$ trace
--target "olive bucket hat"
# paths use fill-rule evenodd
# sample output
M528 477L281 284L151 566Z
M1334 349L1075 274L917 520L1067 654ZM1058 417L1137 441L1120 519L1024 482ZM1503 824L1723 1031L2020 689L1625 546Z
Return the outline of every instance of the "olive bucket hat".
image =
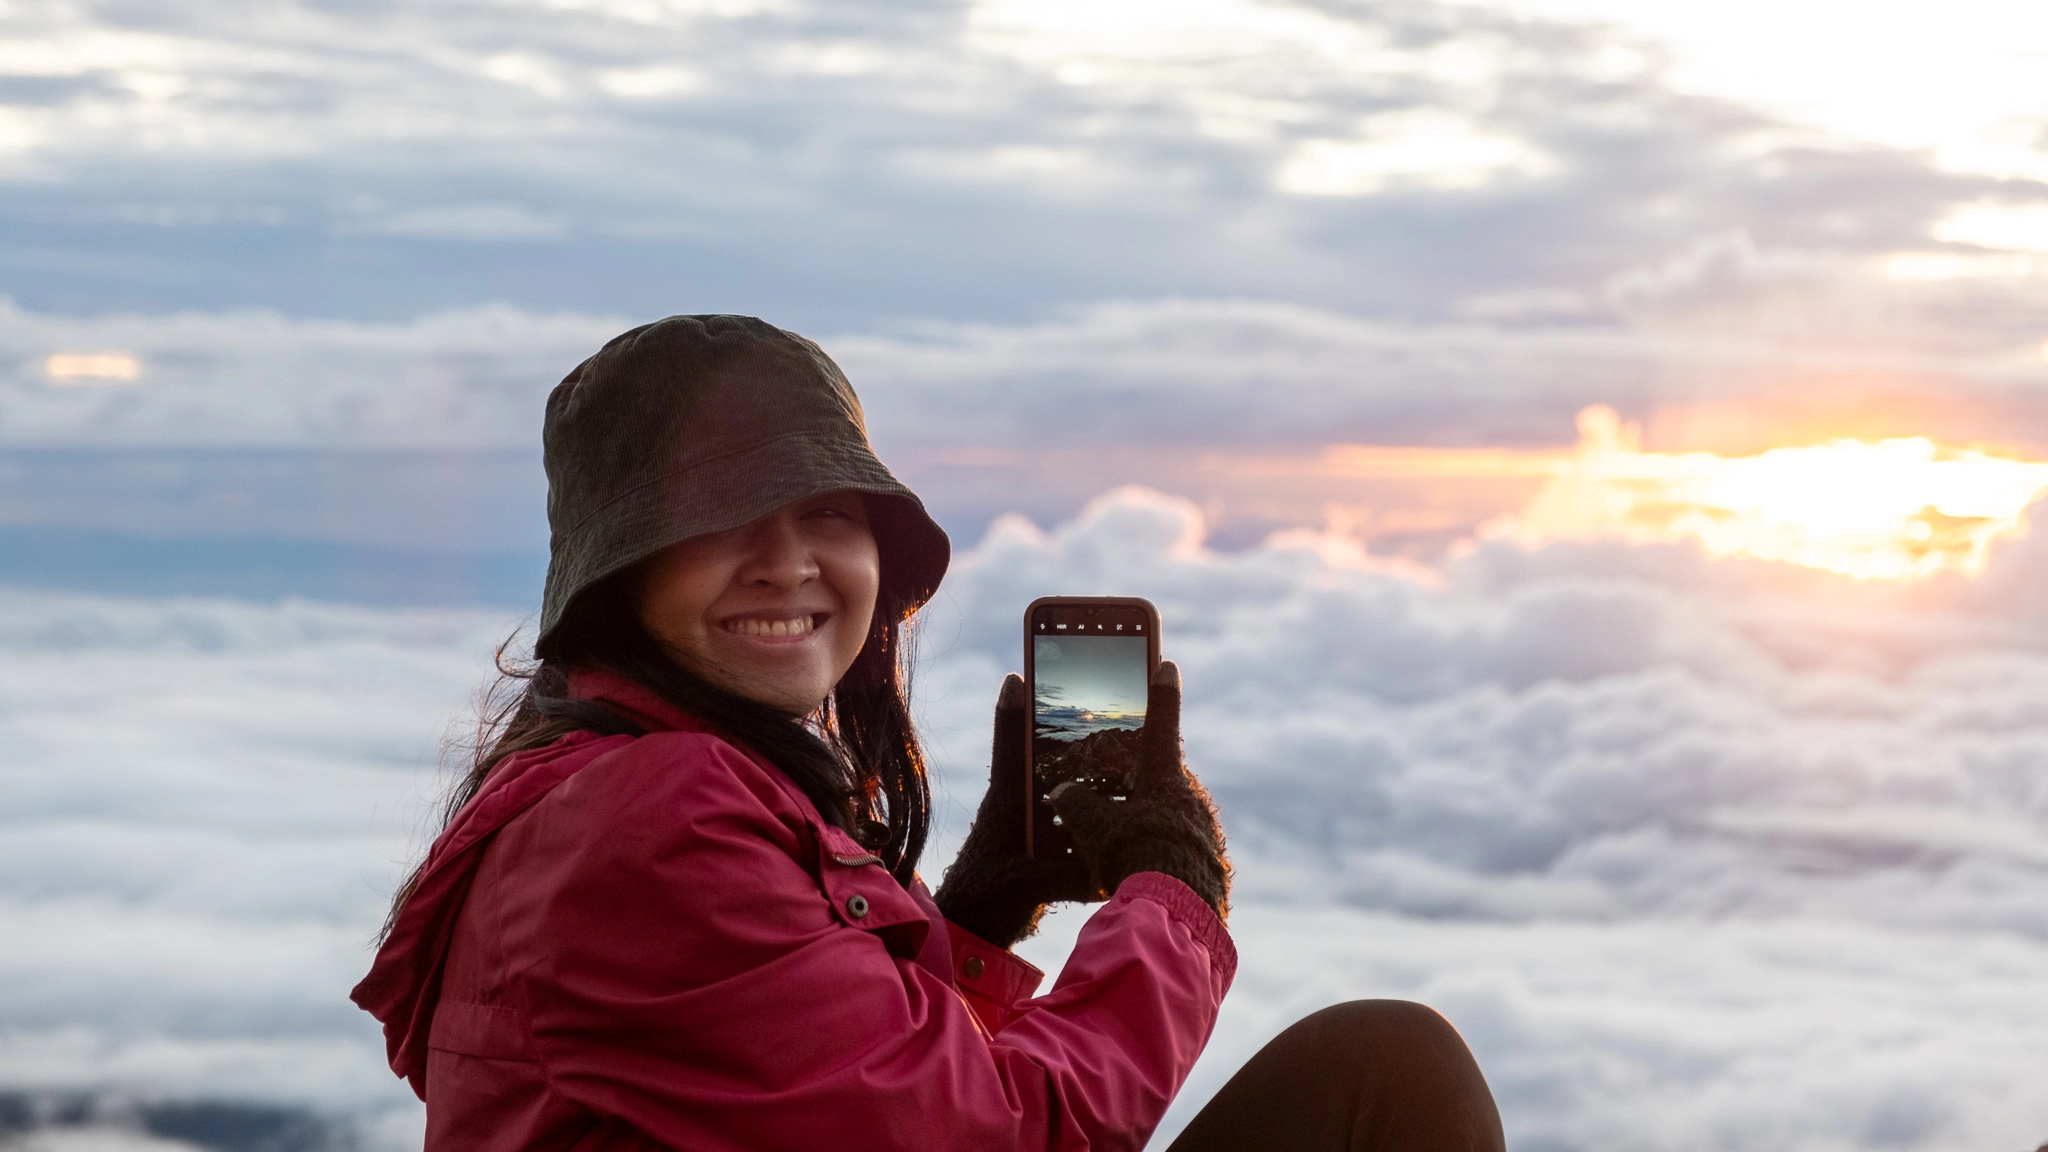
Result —
M913 492L894 477L871 450L858 400L839 367L814 343L755 318L735 315L677 315L624 332L567 375L547 400L543 437L552 546L536 652L545 657L551 637L579 593L678 541L745 525L788 503L838 489L865 493L881 559L881 600L913 611L931 597L950 563L950 541Z

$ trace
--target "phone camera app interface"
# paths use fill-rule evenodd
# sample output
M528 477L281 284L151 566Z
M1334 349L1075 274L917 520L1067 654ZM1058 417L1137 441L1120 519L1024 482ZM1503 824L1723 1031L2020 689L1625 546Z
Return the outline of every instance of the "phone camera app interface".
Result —
M1035 773L1041 800L1062 783L1078 779L1117 799L1126 792L1137 768L1140 736L1145 717L1149 668L1146 612L1105 608L1092 611L1070 610L1036 621L1033 632Z

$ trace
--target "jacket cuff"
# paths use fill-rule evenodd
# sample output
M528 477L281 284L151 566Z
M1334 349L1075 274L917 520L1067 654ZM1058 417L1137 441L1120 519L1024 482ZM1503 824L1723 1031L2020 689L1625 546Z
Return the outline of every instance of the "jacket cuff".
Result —
M1182 924L1198 942L1206 948L1211 959L1212 973L1227 987L1234 978L1238 960L1234 943L1225 925L1211 906L1182 881L1160 872L1140 872L1127 877L1119 886L1113 900L1118 901L1149 899L1163 906L1171 918Z
M1014 1019L1017 1005L1030 998L1044 979L1043 971L1005 949L997 947L951 921L947 921L951 945L953 982L988 1031L993 1034Z

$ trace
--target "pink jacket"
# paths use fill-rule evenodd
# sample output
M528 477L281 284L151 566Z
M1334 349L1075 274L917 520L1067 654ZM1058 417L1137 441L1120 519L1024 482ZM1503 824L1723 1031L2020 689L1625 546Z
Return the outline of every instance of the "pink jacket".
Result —
M1014 956L946 923L920 882L906 892L858 842L830 825L784 775L627 680L595 673L577 679L575 690L626 711L650 731L641 738L575 733L544 749L507 758L433 845L422 881L352 999L383 1022L391 1065L428 1102L428 1149L843 1149L1137 1149L1145 1143L1206 1042L1235 969L1235 950L1221 922L1189 888L1160 873L1134 875L1088 922L1053 991L1032 999L1043 974Z

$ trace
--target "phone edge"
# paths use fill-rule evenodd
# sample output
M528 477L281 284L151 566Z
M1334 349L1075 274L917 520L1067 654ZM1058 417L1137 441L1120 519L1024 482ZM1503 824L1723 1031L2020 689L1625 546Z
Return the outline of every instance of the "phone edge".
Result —
M1024 729L1023 796L1026 858L1036 860L1037 810L1034 796L1036 785L1035 752L1036 703L1034 634L1031 627L1033 614L1042 606L1091 603L1142 607L1148 616L1147 682L1162 660L1162 618L1157 606L1147 598L1131 596L1047 596L1037 598L1027 604L1022 619L1026 714Z

